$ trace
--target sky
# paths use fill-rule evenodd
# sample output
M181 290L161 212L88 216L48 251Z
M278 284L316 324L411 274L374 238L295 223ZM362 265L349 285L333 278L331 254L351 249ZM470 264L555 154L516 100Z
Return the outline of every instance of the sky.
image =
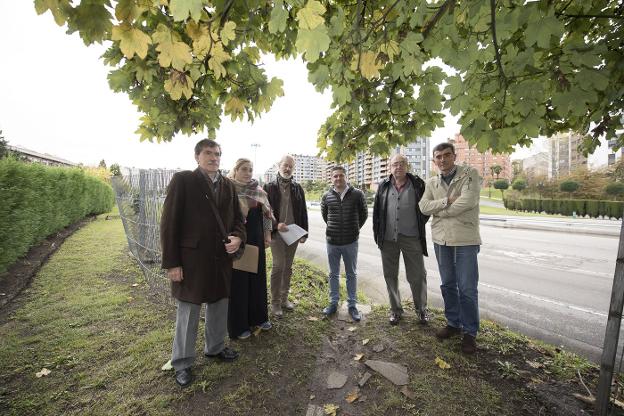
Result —
M193 169L196 165L193 155L194 144L206 135L187 136L179 134L170 142L157 143L141 142L135 132L139 124L140 114L125 94L111 92L107 80L108 69L100 58L106 44L86 47L77 34L67 35L64 28L57 26L49 12L39 16L35 12L33 2L28 0L12 1L0 1L0 129L9 144L60 157L76 163L95 167L103 158L109 166L114 162L126 167L149 168ZM302 59L276 62L268 56L264 60L268 77L277 76L284 81L285 96L277 99L271 110L253 123L246 121L230 122L229 117L224 117L216 138L222 147L221 168L230 169L238 157L245 157L254 160L256 173L264 172L285 153L314 155L318 153L316 146L317 130L331 113L331 94L328 89L322 94L317 92L307 80L307 71ZM453 136L459 129L455 118L449 115L443 128L437 129L430 138L432 146ZM542 144L532 149L523 149L511 158L525 157L542 149ZM606 161L606 148L593 158Z

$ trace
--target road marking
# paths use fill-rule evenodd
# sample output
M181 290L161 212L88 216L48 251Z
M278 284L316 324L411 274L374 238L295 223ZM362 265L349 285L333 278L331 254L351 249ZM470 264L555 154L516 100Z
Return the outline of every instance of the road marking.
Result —
M591 314L597 316L603 317L607 317L608 315L604 313L596 311L592 309L569 304L559 301L523 292L494 285L482 282L479 282L479 285L503 292L516 295L530 299L539 301L582 312Z

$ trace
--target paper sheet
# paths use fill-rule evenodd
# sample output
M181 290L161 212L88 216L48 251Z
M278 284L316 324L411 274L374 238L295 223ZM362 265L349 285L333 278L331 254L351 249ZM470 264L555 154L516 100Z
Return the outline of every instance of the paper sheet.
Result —
M296 241L308 234L308 232L296 224L287 224L288 230L284 232L278 231L280 235L284 242L288 245L292 245Z

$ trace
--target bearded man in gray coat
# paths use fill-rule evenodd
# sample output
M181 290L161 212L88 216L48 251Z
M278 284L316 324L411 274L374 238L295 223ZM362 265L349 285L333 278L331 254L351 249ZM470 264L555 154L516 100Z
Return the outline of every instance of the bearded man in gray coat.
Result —
M195 356L195 347L201 304L206 303L205 336L204 354L209 357L231 362L238 357L238 353L226 346L228 301L232 268L232 255L236 253L246 239L246 233L236 191L232 182L219 173L221 147L213 140L203 139L195 147L195 158L199 167L194 171L184 171L176 173L169 184L161 221L162 266L171 282L172 295L177 301L176 326L171 363L175 370L176 382L183 387L188 386L193 380L191 369ZM220 221L224 224L222 232Z

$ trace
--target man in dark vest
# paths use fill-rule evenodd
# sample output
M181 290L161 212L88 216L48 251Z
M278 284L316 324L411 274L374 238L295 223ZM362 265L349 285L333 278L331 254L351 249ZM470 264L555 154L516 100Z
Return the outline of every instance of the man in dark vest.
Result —
M419 177L408 172L407 158L401 154L396 154L390 160L391 175L379 184L375 198L373 213L373 224L374 238L381 252L383 271L389 297L391 310L389 321L391 325L397 325L402 318L403 312L398 284L399 257L402 252L405 265L406 277L410 286L415 310L420 323L424 325L428 324L426 271L423 256L427 256L425 225L429 218L420 211L419 204L425 190L424 181Z
M237 252L246 238L245 229L236 191L231 181L221 175L219 171L221 152L220 146L213 140L203 139L195 147L195 158L199 167L193 171L184 171L176 173L170 182L164 204L160 227L162 252L162 266L171 282L172 295L177 301L176 325L171 363L175 370L176 383L185 388L193 379L191 369L195 356L195 347L201 304L205 303L205 339L204 354L209 357L231 362L238 357L238 353L226 346L228 301L232 266L232 255ZM221 230L220 220L223 224L226 236Z

